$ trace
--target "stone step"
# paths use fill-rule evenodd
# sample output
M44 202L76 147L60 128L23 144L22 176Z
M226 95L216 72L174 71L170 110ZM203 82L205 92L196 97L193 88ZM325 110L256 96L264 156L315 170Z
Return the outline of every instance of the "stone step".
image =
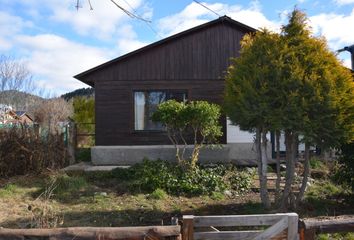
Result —
M111 165L100 166L98 165L93 165L92 163L88 162L82 162L63 168L62 170L66 172L89 172L104 172L111 171L117 168L129 168L130 166Z

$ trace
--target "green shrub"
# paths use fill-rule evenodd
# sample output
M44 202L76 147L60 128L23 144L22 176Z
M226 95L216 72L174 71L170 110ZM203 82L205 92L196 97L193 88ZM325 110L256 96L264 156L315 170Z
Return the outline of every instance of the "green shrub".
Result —
M151 161L145 158L144 161L135 165L128 169L117 169L113 170L113 175L118 179L128 182L132 189L152 192L160 188L170 194L179 195L196 195L211 194L214 192L222 192L227 189L241 193L249 190L250 188L253 176L251 172L241 171L232 166L216 165L204 167L197 166L192 170L186 171L180 166L161 160Z
M167 193L163 190L159 188L155 190L150 194L150 196L149 197L153 199L160 200L165 199L167 197Z

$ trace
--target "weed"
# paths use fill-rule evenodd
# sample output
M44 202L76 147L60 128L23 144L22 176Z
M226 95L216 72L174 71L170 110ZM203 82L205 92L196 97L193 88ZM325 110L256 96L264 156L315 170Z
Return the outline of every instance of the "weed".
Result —
M0 197L9 197L17 193L18 191L19 193L19 189L17 185L13 184L9 183L11 184L7 184L1 189L0 190Z
M313 185L309 187L308 191L306 193L306 197L309 198L319 198L326 199L331 198L335 196L346 192L347 191L340 186L341 185L336 185L331 182L332 181L327 180L325 181L318 182Z
M315 169L322 170L326 169L326 167L323 161L317 158L314 157L310 159L310 165L311 169Z
M223 200L225 198L224 194L223 194L219 192L212 192L211 197L211 199L216 200Z
M31 218L30 227L33 228L54 228L64 223L64 219L63 215L59 214L60 211L53 206L51 199L55 190L57 186L55 181L52 181L32 204L28 206L28 210L29 210L31 214Z
M65 174L60 174L60 175L53 177L55 178L51 181L55 181L56 183L56 187L54 191L54 194L61 195L66 193L70 193L76 191L78 191L88 186L88 184L85 178L81 176L69 176Z
M167 193L163 190L159 188L155 190L148 196L152 199L160 200L165 199L166 199L167 195Z
M334 239L339 240L354 240L354 233L336 233L332 234L321 234L317 235L315 239L318 240L330 240Z

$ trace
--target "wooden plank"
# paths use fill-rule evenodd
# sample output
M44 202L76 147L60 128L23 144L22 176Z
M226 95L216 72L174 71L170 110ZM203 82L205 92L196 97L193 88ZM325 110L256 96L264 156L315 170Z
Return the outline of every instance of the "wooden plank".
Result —
M255 215L233 215L211 216L194 216L194 227L220 226L269 226L274 224L279 221L282 217L289 215L285 214L259 214Z
M272 226L267 229L263 232L255 237L254 240L260 240L269 239L279 234L285 229L288 227L288 217L286 216L285 215L282 219Z
M182 234L182 240L193 240L194 238L194 216L192 215L184 215L183 217Z
M288 213L288 232L287 239L290 240L295 240L299 239L298 230L298 215L295 213Z
M307 230L313 229L322 233L326 233L345 232L353 232L354 230L354 216L341 216L343 217L339 217L331 219L324 220L322 219L309 219L301 220L301 224L304 229Z
M50 237L51 240L74 239L117 239L115 240L124 239L131 240L140 239L144 239L144 237L148 236L152 239L162 239L166 237L174 237L178 238L180 234L180 226L149 226L145 227L106 227L102 228L96 227L79 227L65 228L43 229L12 229L0 228L0 239L24 239L28 239L31 237L43 238L44 237Z
M244 239L248 239L252 238L261 232L262 231L224 231L222 232L198 232L194 233L194 239L197 240L227 240Z

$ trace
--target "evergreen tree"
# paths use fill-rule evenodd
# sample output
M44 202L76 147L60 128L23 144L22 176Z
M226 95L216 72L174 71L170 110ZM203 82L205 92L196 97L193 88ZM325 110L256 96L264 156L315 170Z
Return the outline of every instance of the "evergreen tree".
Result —
M225 110L234 124L240 125L241 129L256 132L256 140L262 200L265 206L269 207L266 186L266 161L264 161L266 150L266 135L268 131L284 132L285 136L286 156L286 183L279 206L284 209L297 203L301 200L305 189L309 170L308 164L310 146L318 145L324 148L336 146L344 139L349 140L353 138L354 102L354 87L350 72L342 66L334 54L330 52L324 39L313 37L307 23L307 19L304 13L295 9L289 17L289 23L282 28L281 34L272 33L266 30L262 30L254 35L248 35L243 39L240 57L234 60L233 64L230 68L227 76L225 96ZM299 141L305 142L305 172L300 193L296 196L292 193L291 188L294 178L295 165Z

